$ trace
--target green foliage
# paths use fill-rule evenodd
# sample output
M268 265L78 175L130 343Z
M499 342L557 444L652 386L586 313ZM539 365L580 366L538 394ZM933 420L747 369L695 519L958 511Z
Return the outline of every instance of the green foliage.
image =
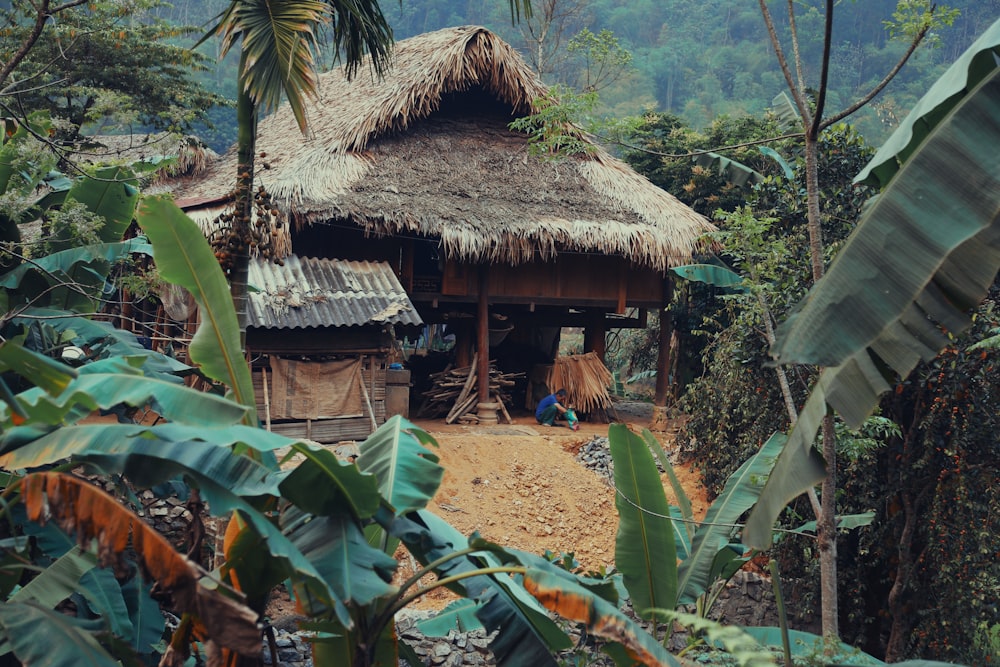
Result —
M509 125L512 130L526 133L529 137L528 142L530 154L554 159L559 159L568 155L591 152L593 145L584 140L577 124L593 110L598 99L595 92L577 93L566 87L554 86L549 91L549 96L533 101L534 113L514 120Z
M585 28L567 42L566 51L570 54L577 54L584 61L583 72L577 88L585 92L597 92L606 87L631 67L633 59L632 54L621 46L619 41L610 30L601 30L597 35Z
M191 73L207 70L209 59L179 45L179 41L195 32L197 28L169 24L150 13L162 4L159 0L129 0L125 2L95 2L59 11L57 20L50 22L23 62L13 72L7 94L16 96L19 107L35 110L48 110L52 116L68 120L69 124L58 129L64 138L75 139L85 127L102 131L128 129L138 126L181 131L190 129L195 122L206 118L205 112L212 106L226 104L225 99L192 80ZM27 2L14 2L2 13L7 27L0 35L0 49L12 54L23 42L35 19L35 11Z
M866 212L861 225L822 282L785 324L773 356L780 362L811 362L827 365L811 395L779 466L790 472L809 456L819 417L831 405L851 425L858 426L877 404L879 395L890 388L882 369L890 369L905 377L921 359L928 361L949 342L944 332L962 332L970 323L964 311L979 302L995 279L1000 260L1000 246L997 242L995 194L1000 184L987 182L999 163L993 147L1000 138L980 123L1000 101L1000 69L995 69L940 123L907 162L903 177L895 178ZM780 502L768 493L769 504L749 521L753 544L764 542L764 521L773 521ZM784 503L809 486L814 467L783 490ZM954 225L941 227L941 216L956 216L955 207L962 207ZM877 271L869 272L872 257L884 258ZM927 229L941 230L938 236L923 236ZM850 324L841 319L849 314Z

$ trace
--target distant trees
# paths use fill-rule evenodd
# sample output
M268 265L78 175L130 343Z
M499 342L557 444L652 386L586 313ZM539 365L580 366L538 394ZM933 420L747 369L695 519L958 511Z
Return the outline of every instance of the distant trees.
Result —
M206 120L209 108L227 103L224 97L207 89L191 77L193 72L209 70L209 59L179 45L180 40L197 29L169 23L152 15L160 0L130 0L126 2L101 2L33 3L14 1L0 15L4 28L0 33L0 53L5 67L0 99L8 114L23 117L29 111L48 110L53 118L66 121L57 125L57 136L72 141L86 131L104 132L154 130L187 131L197 122Z

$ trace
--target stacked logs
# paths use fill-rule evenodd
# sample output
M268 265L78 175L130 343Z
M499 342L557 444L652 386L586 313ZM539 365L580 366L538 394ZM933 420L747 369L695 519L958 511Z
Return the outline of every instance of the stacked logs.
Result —
M431 374L432 388L423 393L424 400L417 413L422 418L434 418L446 415L445 421L450 424L459 421L466 423L478 423L479 419L474 413L479 403L497 403L501 419L509 424L514 423L506 407L511 402L510 389L515 385L515 380L524 373L501 373L495 367L494 362L490 362L489 401L480 401L477 390L477 365L475 357L471 366L456 368L448 368L443 371Z

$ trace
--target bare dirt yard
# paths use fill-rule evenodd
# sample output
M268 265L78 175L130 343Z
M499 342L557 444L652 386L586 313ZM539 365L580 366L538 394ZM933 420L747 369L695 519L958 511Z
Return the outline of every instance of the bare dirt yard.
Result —
M547 550L556 553L571 552L585 569L594 570L613 565L617 517L613 487L601 476L584 465L575 458L581 447L596 437L607 437L608 424L582 422L579 430L538 425L530 413L514 414L514 424L484 425L448 425L442 420L417 420L413 422L431 434L439 444L437 453L446 471L440 489L429 508L467 536L475 531L484 537L505 546L540 554ZM689 465L679 464L674 467L693 505L695 517L703 516L708 505L698 472ZM619 417L637 431L649 426L650 406L638 403L619 405ZM422 598L416 607L436 609L451 600L447 591L437 591ZM655 434L669 453L673 448L673 436L671 432ZM412 573L408 556L401 552L401 577ZM669 484L665 484L668 499L674 502Z

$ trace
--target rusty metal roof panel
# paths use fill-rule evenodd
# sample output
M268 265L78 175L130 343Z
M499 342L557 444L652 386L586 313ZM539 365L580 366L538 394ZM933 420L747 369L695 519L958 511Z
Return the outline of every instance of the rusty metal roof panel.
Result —
M280 329L356 326L387 323L406 325L422 325L422 320L388 263L380 262L354 261L332 259L302 258L293 255L286 258L282 266L263 260L250 260L249 281L252 288L248 305L248 326L257 328Z

